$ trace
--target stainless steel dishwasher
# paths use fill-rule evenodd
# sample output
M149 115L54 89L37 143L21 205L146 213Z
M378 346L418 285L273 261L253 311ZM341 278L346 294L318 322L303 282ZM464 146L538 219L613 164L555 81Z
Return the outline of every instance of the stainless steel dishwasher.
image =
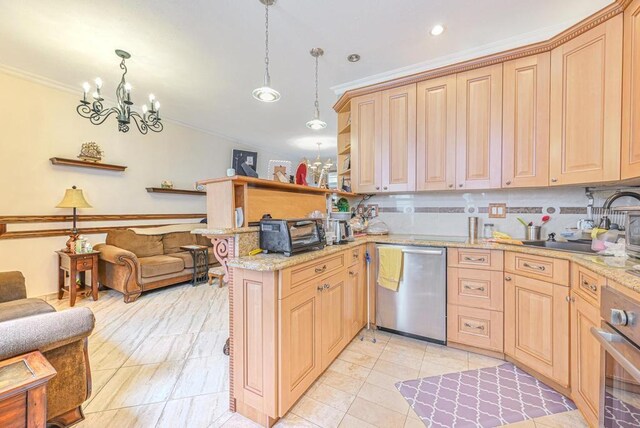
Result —
M392 291L377 285L376 310L375 318L378 328L408 336L446 345L446 248L436 247L381 245L376 245L375 266L375 279L377 284L377 278L379 262L379 254L378 249L382 247L391 247L400 249L403 254L403 266L400 284L397 291Z

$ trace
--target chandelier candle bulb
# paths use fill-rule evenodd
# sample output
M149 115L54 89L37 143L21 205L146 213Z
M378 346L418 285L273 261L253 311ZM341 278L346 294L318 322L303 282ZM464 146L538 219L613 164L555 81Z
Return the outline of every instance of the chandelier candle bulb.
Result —
M83 90L83 102L87 103L87 95L90 90L90 86L88 82L84 82L82 86Z

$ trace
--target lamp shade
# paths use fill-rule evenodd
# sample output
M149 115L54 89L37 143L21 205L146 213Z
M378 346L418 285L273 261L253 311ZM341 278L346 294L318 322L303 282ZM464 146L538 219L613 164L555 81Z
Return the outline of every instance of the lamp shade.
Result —
M75 185L70 189L66 189L64 197L56 207L59 208L92 208L92 206L88 203L84 197L82 189L77 189Z

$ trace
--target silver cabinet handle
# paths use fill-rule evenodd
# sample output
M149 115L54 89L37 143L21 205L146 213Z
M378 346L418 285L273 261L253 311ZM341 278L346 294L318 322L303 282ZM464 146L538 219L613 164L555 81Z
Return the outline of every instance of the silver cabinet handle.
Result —
M317 290L321 292L322 290L323 292L323 286L321 285L317 287Z
M571 297L567 295L565 298L565 299L569 304L571 301Z
M615 361L623 367L625 371L634 377L637 382L640 382L640 370L631 362L627 358L617 347L615 344L618 343L626 347L633 348L634 346L623 337L617 334L610 333L604 330L592 326L591 332L605 350L613 357Z
M465 261L476 262L484 262L487 260L483 257L479 258L465 257L464 258Z
M505 279L505 281L510 281L513 279L509 276L506 276Z
M468 285L464 285L464 288L468 290L481 291L485 291L485 287L479 286L481 287L473 287Z
M402 254L413 254L432 255L440 255L444 254L442 250L421 250L405 249L401 251L404 253Z
M470 328L481 330L485 330L485 327L482 325L474 325L465 322L464 325L465 327Z
M376 190L380 190L380 187L378 186L376 186Z
M556 182L559 180L556 178L551 178L551 182L555 183Z
M388 190L388 188L389 187L385 186L384 185L383 190Z
M530 264L525 262L524 264L523 262L523 266L532 269L537 269L535 270L545 271L545 266L535 265Z
M326 271L327 267L327 265L324 265L320 268L315 268L315 272L317 273L321 273L325 271Z
M330 288L330 284L324 284L323 287L324 289L328 289Z
M459 187L462 188L463 186L463 184L459 184Z
M511 185L511 181L506 181L505 184L507 185Z
M355 272L353 271L349 271L349 275L351 276L355 276Z
M453 188L455 186L453 184L449 184L448 186L449 188Z
M586 280L583 280L583 284L584 286L589 288L591 291L596 292L597 292L598 288L597 285L591 284Z

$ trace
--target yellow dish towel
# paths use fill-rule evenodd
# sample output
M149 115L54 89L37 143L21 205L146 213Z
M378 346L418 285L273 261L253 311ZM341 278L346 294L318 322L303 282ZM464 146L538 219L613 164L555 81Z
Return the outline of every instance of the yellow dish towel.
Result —
M397 248L382 247L378 249L379 257L379 261L378 284L385 288L394 291L398 290L400 280L402 272L402 258L403 254L401 249Z

